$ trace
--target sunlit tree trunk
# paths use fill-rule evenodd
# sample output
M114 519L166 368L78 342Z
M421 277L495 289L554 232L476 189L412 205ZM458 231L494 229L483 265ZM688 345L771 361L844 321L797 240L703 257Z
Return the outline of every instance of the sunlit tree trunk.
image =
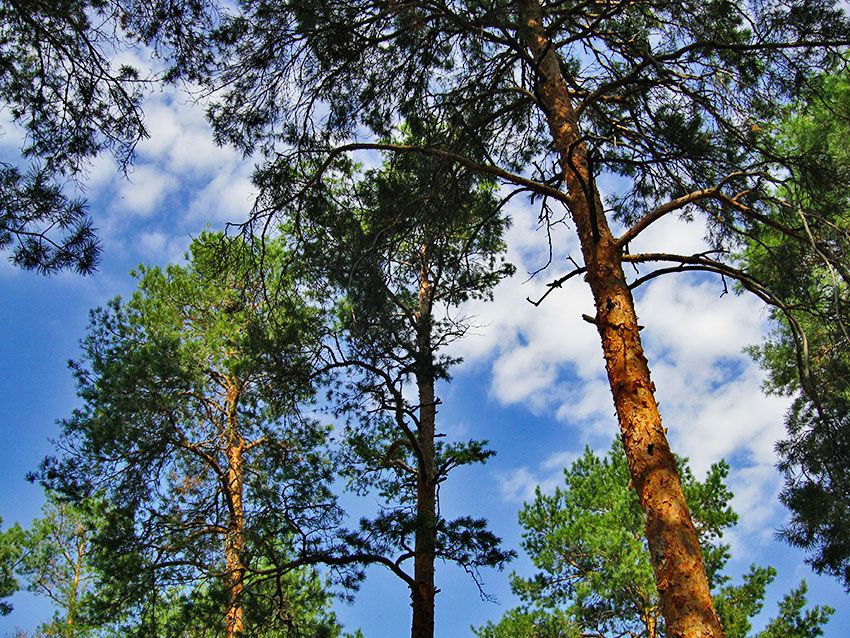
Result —
M641 617L646 629L646 638L657 638L658 634L658 622L656 610L654 607L644 607L641 612Z
M417 327L417 351L418 358L415 374L418 389L419 409L419 422L417 432L417 446L420 453L417 470L417 498L416 502L417 524L415 539L414 578L415 584L411 593L413 612L411 634L412 638L432 638L434 634L434 612L435 604L434 561L436 509L434 457L434 441L436 412L432 345L431 340L431 299L430 282L428 277L426 248L423 247L419 286L419 305Z
M73 558L74 574L71 584L68 599L66 623L68 636L74 636L76 633L75 625L76 621L76 611L88 549L88 532L83 525L77 525L76 530L77 539L76 554Z
M231 385L227 398L227 438L225 450L228 462L227 480L228 484L227 497L229 504L229 514L225 544L227 603L225 618L225 638L242 638L244 634L244 620L243 597L245 567L243 563L244 545L243 474L243 463L242 454L244 447L244 441L238 432L237 413L238 390Z
M544 32L540 7L537 0L518 0L527 45L539 69L538 100L547 117L550 130L563 170L570 212L578 233L587 270L586 279L592 290L597 312L595 320L601 337L604 358L632 480L646 516L645 532L668 633L671 637L722 636L705 574L698 538L684 497L675 462L663 429L646 358L642 348L633 299L622 268L622 250L611 233L603 213L602 203L588 166L587 155L558 58Z

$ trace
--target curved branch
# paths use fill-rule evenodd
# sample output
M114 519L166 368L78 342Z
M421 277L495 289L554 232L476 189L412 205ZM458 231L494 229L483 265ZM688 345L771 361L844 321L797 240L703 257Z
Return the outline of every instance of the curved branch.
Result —
M404 581L412 589L415 585L414 579L399 567L398 561L394 561L382 555L366 553L356 553L342 556L336 556L328 554L318 554L302 557L282 564L272 568L258 569L249 568L251 572L260 575L270 575L292 570L304 566L320 564L335 567L345 566L355 564L378 564L383 565Z
M561 191L545 184L512 173L496 166L481 164L459 154L434 148L409 145L385 143L351 143L331 149L327 157L314 174L293 199L295 199L314 185L336 157L345 153L361 150L367 150L388 151L396 153L411 152L449 160L477 173L493 176L515 185L524 187L541 195L549 196L561 202L565 205L569 204L567 195Z
M742 270L706 257L706 253L688 256L663 253L646 253L648 254L624 255L622 260L634 263L640 263L666 261L679 262L679 266L657 270L631 283L630 288L634 288L654 278L671 272L696 271L711 272L732 278L739 282L745 289L754 294L766 303L779 309L788 321L795 344L798 373L801 385L811 396L821 414L826 414L821 405L809 364L808 340L802 327L786 304L776 296L761 282Z
M657 208L653 211L647 214L632 226L621 236L615 240L616 244L621 247L625 246L653 223L669 213L680 209L692 203L716 196L718 187L696 191L683 196L669 202Z

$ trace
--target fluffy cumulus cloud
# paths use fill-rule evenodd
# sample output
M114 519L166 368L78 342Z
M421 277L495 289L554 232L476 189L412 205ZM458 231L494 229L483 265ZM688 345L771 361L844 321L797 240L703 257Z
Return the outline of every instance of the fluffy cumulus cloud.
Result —
M780 397L765 397L760 390L762 374L742 349L759 341L766 327L764 307L752 297L726 294L720 279L688 275L667 275L643 285L636 297L640 323L646 326L642 334L664 420L674 451L689 458L695 474L701 477L712 463L726 457L733 467L728 483L736 495L733 507L749 514L739 524L738 539L763 535L780 513L776 495L781 480L776 471L773 445L782 434L782 420L788 402ZM468 364L489 373L489 393L500 403L521 405L537 415L550 415L555 428L559 421L575 432L575 449L562 452L555 462L565 465L588 442L602 453L606 452L616 423L597 333L593 326L582 320L581 314L594 314L591 296L580 276L574 277L536 308L522 300L539 298L546 290L546 283L570 270L566 254L581 255L573 240L566 235L554 239L552 246L564 248L553 255L553 266L530 281L519 275L499 285L494 303L470 305L479 323L476 337L465 339L457 348ZM631 251L693 253L706 250L701 226L672 218L661 221L631 245ZM515 224L509 233L510 259L522 274L546 263L548 248L545 235L527 221L531 214L519 207L514 210ZM535 466L526 465L509 470L498 479L505 500L526 500L538 484L552 487L559 474L546 459Z
M105 254L120 255L131 263L164 263L180 259L191 239L207 228L222 231L227 223L244 223L252 209L256 195L250 179L254 163L233 150L216 146L205 118L203 105L194 102L174 87L148 97L145 103L145 123L150 136L138 144L134 161L125 175L108 153L95 158L90 167L82 194L89 198L94 222L103 241Z
M557 392L553 391L565 366L574 374L584 378L591 378L597 374L595 366L588 364L591 358L600 355L599 340L591 326L582 320L581 314L593 312L593 302L588 290L580 281L572 282L548 297L540 306L536 307L526 299L538 300L548 289L546 282L570 270L573 266L566 258L570 250L578 254L578 247L567 233L561 232L553 238L553 244L563 249L552 255L552 264L546 273L529 276L549 261L548 246L544 230L538 230L528 211L516 205L512 210L514 223L507 235L508 249L507 259L518 268L515 276L502 282L496 289L494 302L472 302L465 310L474 320L478 327L470 335L454 347L454 351L471 365L488 364L492 370L491 395L502 404L527 403L537 411L551 407L557 402Z
M178 263L182 261L191 241L189 236L181 236L177 237L158 231L142 232L138 238L138 246L145 259L145 263Z
M116 202L115 208L143 217L148 217L161 212L164 199L178 187L178 181L173 175L161 170L156 164L137 164L128 175L128 180L123 182L119 191L120 203Z
M242 162L235 165L229 164L223 168L204 185L192 200L187 212L188 219L194 222L205 223L237 223L245 220L253 207L257 193L250 180L253 166L250 162Z

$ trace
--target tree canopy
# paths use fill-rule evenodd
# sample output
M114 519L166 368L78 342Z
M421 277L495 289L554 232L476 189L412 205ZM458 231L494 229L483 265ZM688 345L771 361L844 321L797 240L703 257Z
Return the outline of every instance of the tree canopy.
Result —
M796 397L786 419L788 437L776 445L787 484L780 498L791 511L791 521L782 534L792 544L810 551L808 559L816 571L833 575L850 590L850 549L847 522L850 511L850 471L847 438L850 412L847 309L850 272L847 261L850 212L850 147L846 144L850 126L850 82L845 68L816 78L806 99L790 105L777 130L780 146L800 156L800 163L777 194L776 220L799 231L800 241L792 241L772 228L762 228L752 234L740 259L784 301L773 313L774 329L764 343L751 351L769 373L768 390Z
M513 271L500 254L505 249L502 234L508 223L494 195L494 184L450 163L426 156L387 156L382 167L363 172L343 160L298 206L291 222L299 246L327 283L327 298L335 300L335 326L325 358L328 366L344 375L334 393L334 412L347 424L344 444L351 465L344 471L356 492L374 492L381 500L381 510L374 519L364 519L348 539L361 554L376 556L409 586L413 603L412 636L434 636L435 560L458 563L477 579L480 567L502 566L513 554L499 548L500 539L486 529L486 521L467 516L450 519L441 513L439 493L451 470L463 465L484 462L492 453L483 441L443 441L439 430L437 382L448 380L452 360L443 353L445 346L462 337L470 324L458 306L470 298L487 298L500 279ZM429 134L446 137L451 133L436 126Z
M334 465L324 447L328 429L301 412L313 395L311 349L318 313L293 294L294 275L287 267L288 254L268 243L263 247L261 263L256 247L244 241L206 233L192 243L188 264L165 269L139 267L137 292L126 303L119 300L93 312L89 332L82 342L83 359L73 365L84 406L63 422L62 459L45 461L40 477L77 501L94 495L108 503L104 525L95 538L92 561L101 572L104 586L98 602L107 618L136 600L139 611L130 610L128 624L155 631L161 611L155 601L169 591L170 604L212 613L206 624L221 625L227 637L284 625L315 603L322 610L326 600L321 589L302 610L290 609L292 582L307 578L296 571L333 545L332 531L341 516L329 487ZM248 276L259 262L269 270L263 282ZM219 602L202 604L204 596Z
M121 43L111 19L113 6L104 0L25 0L0 2L0 70L0 101L25 136L20 150L25 164L18 158L0 159L0 249L11 249L14 264L48 274L69 266L82 273L91 273L97 265L100 248L83 200L67 193L66 183L85 174L87 162L100 152L112 151L120 164L126 168L136 143L147 135L140 108L142 83L137 71L127 66L112 68L111 54Z
M781 298L751 273L739 268L730 252L760 228L769 227L790 240L806 242L799 225L787 226L776 219L777 192L800 157L780 146L770 129L787 104L808 88L818 71L833 68L850 39L850 24L840 8L829 2L755 2L559 3L534 0L388 3L369 0L344 0L321 4L293 2L246 2L235 12L225 13L210 37L219 48L215 64L189 64L190 71L223 92L208 112L219 140L269 156L266 174L276 171L280 181L295 181L294 198L306 192L335 155L364 148L436 156L501 181L541 201L541 218L549 222L569 220L579 238L584 263L552 283L552 290L582 273L594 296L597 314L589 319L597 326L632 479L648 521L646 533L669 632L675 636L696 632L719 635L696 534L664 431L640 337L632 289L661 274L691 270L712 272L737 281L769 303L781 305ZM699 254L631 253L629 244L655 222L670 215L703 217L713 249ZM383 142L401 120L417 135L436 115L464 137L473 154L432 143L396 144ZM604 201L595 183L598 176L617 176ZM628 278L622 266L630 263L647 271ZM619 237L611 230L613 221L625 225Z
M842 272L841 253L811 237L818 212L785 195L810 160L774 128L796 101L829 103L818 90L823 72L840 68L850 36L850 22L836 2L797 0L624 3L617 1L566 3L544 0L461 0L457 2L354 0L324 2L247 0L236 5L199 0L190 3L140 3L138 10L114 13L133 36L153 45L169 66L168 78L186 78L208 89L213 100L208 114L218 140L261 158L256 182L264 191L253 221L269 228L276 217L308 205L314 189L351 152L380 150L412 163L427 157L497 182L513 195L528 195L537 205L544 226L566 222L579 239L583 262L550 284L551 292L581 274L593 294L595 314L585 318L597 328L632 483L646 522L645 533L666 627L671 636L722 633L709 591L710 572L666 436L641 338L632 290L660 275L696 270L731 279L779 310L794 306L795 297L739 255L754 237L765 245L794 245L802 257L820 259L827 271ZM631 244L657 221L673 215L705 222L711 249L693 254L630 251ZM418 366L412 370L420 390L432 371L420 347ZM805 341L792 329L797 363L806 366ZM428 134L435 120L454 133L449 137ZM611 185L603 195L596 183L604 177ZM419 408L437 405L420 395ZM412 136L399 140L402 125Z
M519 637L616 636L628 635L653 638L667 634L643 531L643 515L635 493L629 483L628 468L622 446L616 439L607 456L601 458L589 449L564 472L564 483L551 494L544 494L538 487L534 500L525 504L518 517L524 530L522 544L539 572L529 579L512 574L512 588L524 605L507 612L497 624L489 623L475 632L483 638ZM714 464L703 481L696 480L684 461L680 466L683 485L700 538L707 572L725 635L729 638L745 638L752 628L750 620L762 610L766 589L777 573L772 567L752 566L740 585L732 585L724 569L730 556L729 545L720 542L725 530L737 523L737 515L729 505L732 495L724 483L730 467L723 461ZM817 606L804 612L806 587L804 582L780 603L779 615L757 634L760 638L819 636L833 609Z

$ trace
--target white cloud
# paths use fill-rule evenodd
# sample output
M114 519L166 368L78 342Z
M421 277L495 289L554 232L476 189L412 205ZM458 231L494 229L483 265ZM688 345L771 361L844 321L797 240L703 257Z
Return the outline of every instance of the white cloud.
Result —
M145 107L145 125L151 137L140 142L137 148L138 155L145 160L162 162L168 155L174 144L181 138L182 128L178 120L178 114L172 102L165 96L160 96L151 97Z
M190 174L194 173L204 175L216 174L220 171L243 163L241 155L230 148L218 146L211 138L211 133L207 126L184 130L181 136L176 140L170 151L171 169Z
M188 219L204 223L229 222L238 223L246 220L254 204L257 194L256 190L251 183L250 178L252 168L248 163L240 165L236 170L223 170L215 175L193 199L188 211Z
M563 481L563 469L569 466L581 456L580 452L572 450L553 452L541 462L535 471L526 466L515 468L495 477L503 500L507 502L521 503L533 500L538 486L544 494L551 494Z
M541 464L541 468L545 470L558 470L559 472L564 468L569 466L579 458L582 455L576 451L565 451L554 453L547 457Z
M112 185L116 186L126 181L126 178L120 169L117 163L112 156L106 153L102 153L94 158L89 164L84 185L87 195L89 191L95 191L101 194L108 189Z
M8 108L0 108L0 153L2 153L6 161L14 162L19 158L21 146L25 143L25 131L12 120L10 112Z
M167 196L178 187L178 182L174 176L150 164L141 164L134 167L129 176L129 181L123 183L119 190L121 202L116 204L114 208L147 217L157 212Z
M581 320L582 313L593 313L593 302L588 290L579 281L555 291L537 308L525 299L538 299L547 291L546 283L554 278L552 272L542 273L529 281L526 273L544 265L548 259L545 233L528 222L528 211L514 211L516 222L508 233L508 258L517 268L518 274L500 283L495 291L493 303L477 301L468 304L463 311L469 316L474 316L477 326L470 335L452 347L452 353L462 357L472 365L490 364L492 373L491 394L502 404L525 403L537 410L557 405L557 393L553 390L565 368L584 378L593 378L597 373L597 367L589 362L600 358L599 339L592 326ZM552 259L564 273L574 267L559 253ZM569 247L575 243L564 238L563 244Z
M642 336L648 350L682 364L695 367L723 357L737 358L744 347L759 341L764 327L763 305L753 296L722 295L723 286L719 278L698 281L693 277L672 274L658 279L649 285L637 305L640 321L647 326Z
M680 219L674 214L670 214L656 221L631 242L629 248L631 253L635 254L647 252L680 254L684 255L695 254L707 250L708 247L704 239L706 234L704 225L699 222L689 223Z
M534 498L535 490L539 483L537 478L526 467L522 467L510 471L503 475L497 476L497 480L503 501L510 502L522 503Z
M191 240L190 236L175 236L156 231L141 233L138 238L138 249L143 262L149 264L158 263L163 264L180 262L187 251Z
M503 502L524 503L533 501L538 487L543 494L551 494L563 481L563 475L562 468L543 467L541 471L535 473L525 466L509 471L502 475L497 476L497 481Z
M230 172L242 164L250 164L235 149L219 146L214 142L212 132L204 114L205 109L203 103L197 103L175 89L169 89L148 99L145 106L145 124L151 137L139 143L137 151L140 157L147 161L167 166L170 171L197 178L212 178L221 171Z
M764 396L760 390L763 375L742 349L761 340L767 316L760 301L750 296L725 295L722 280L679 273L659 278L640 288L636 304L641 323L646 326L642 336L662 413L674 452L689 457L693 472L701 478L711 464L725 457L732 465L729 482L736 493L734 508L745 513L735 539L740 544L764 541L752 535L770 533L770 520L777 520L781 509L775 496L781 480L775 468L774 442L782 435L786 399ZM527 297L537 298L546 291L545 283L569 271L566 253L579 254L573 240L567 239L565 250L553 256L555 264L544 276L525 283L519 275L499 285L494 304L469 304L483 326L476 336L459 343L456 351L474 366L490 370L490 393L503 404L521 404L537 415L549 413L578 432L577 444L588 441L605 447L618 430L596 328L580 319L582 314L593 314L593 303L588 288L579 275L554 292L537 309L523 300ZM656 223L630 247L634 253L643 250L693 253L706 250L701 224L687 224L673 217ZM516 225L509 233L510 256L520 273L546 261L546 237L526 223L518 212ZM498 478L504 498L512 500L527 499L537 484L552 485L554 461L535 470L522 466ZM564 460L576 451L566 451Z

